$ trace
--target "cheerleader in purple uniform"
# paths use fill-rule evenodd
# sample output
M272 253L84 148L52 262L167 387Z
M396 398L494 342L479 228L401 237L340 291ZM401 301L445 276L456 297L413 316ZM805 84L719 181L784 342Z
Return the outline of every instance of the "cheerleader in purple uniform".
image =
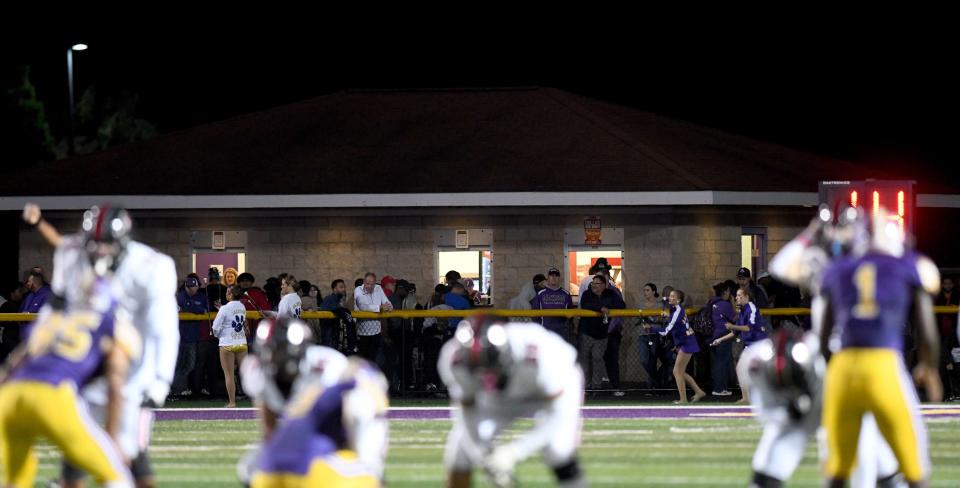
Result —
M737 324L729 323L726 326L730 333L713 341L710 346L715 346L724 341L733 339L738 333L746 349L754 344L767 338L765 323L757 307L753 301L752 293L747 289L737 289L735 300L740 309ZM735 403L749 403L749 395L746 378L737 377L741 386L742 398Z
M674 377L676 381L680 399L673 403L682 404L687 404L686 388L689 383L695 394L690 403L696 403L706 395L696 382L693 377L686 373L686 368L693 354L700 351L694 332L690 327L682 305L685 297L684 291L678 290L672 290L668 298L670 309L669 313L664 310L663 314L669 318L667 324L660 333L663 337L670 333L676 348L677 355L673 370Z

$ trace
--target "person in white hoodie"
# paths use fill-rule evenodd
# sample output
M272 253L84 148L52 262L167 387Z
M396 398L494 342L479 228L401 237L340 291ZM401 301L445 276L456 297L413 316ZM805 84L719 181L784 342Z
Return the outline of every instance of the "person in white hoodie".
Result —
M235 366L242 362L247 353L247 341L244 327L246 320L246 309L241 300L245 292L237 285L229 286L226 292L228 303L222 306L219 310L212 326L213 335L219 338L220 360L224 372L228 401L226 407L231 408L236 407L236 386L234 374Z
M538 294L535 285L531 282L523 285L517 295L511 299L508 305L509 309L514 310L531 310L531 300ZM532 317L511 317L510 320L514 322L532 322Z
M293 318L298 319L302 312L302 301L298 292L300 288L299 283L293 275L288 275L282 279L280 287L281 299L278 308L277 314L278 318Z

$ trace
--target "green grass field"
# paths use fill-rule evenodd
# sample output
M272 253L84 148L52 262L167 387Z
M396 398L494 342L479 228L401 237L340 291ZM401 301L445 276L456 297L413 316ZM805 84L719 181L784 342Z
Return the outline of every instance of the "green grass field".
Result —
M750 460L760 432L759 426L751 419L585 419L581 458L591 486L641 486L654 487L677 486L704 487L745 486L750 476ZM151 455L160 486L215 488L238 485L234 465L242 453L257 441L258 423L250 420L206 421L160 421L155 424ZM441 463L443 444L450 422L443 420L400 420L391 422L391 440L386 479L391 487L442 487L444 474ZM927 417L934 467L933 487L960 487L960 417ZM552 486L552 475L536 458L519 465L518 476L522 487ZM811 443L800 467L788 487L815 487L820 485L815 449ZM40 447L41 469L37 487L55 475L60 456L51 446ZM487 486L477 474L475 486Z

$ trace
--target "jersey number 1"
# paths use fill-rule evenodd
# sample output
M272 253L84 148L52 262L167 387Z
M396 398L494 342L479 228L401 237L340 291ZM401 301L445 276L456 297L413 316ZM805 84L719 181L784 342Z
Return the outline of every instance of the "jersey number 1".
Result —
M853 309L853 316L858 319L865 320L876 318L879 313L876 301L876 268L874 264L870 263L864 263L859 266L855 272L853 280L858 292L858 302Z

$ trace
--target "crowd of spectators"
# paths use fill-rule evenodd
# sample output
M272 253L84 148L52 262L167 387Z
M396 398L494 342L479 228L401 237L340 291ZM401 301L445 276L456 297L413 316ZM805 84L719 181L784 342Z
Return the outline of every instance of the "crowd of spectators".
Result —
M763 318L760 308L809 306L809 297L762 272L754 279L750 269L741 267L732 279L712 285L702 312L688 317L681 310L697 303L682 303L686 294L667 285L661 289L653 282L644 283L637 308L664 312L628 318L610 316L610 311L626 309L623 291L617 288L607 259L597 258L581 281L576 296L564 288L562 272L554 266L534 275L506 305L514 310L557 310L579 308L600 312L600 316L579 318L522 316L511 319L540 325L577 347L590 393L624 396L621 367L630 366L630 389L648 391L677 389L682 402L687 398L687 387L693 390L692 402L709 392L716 397L728 397L739 387L734 367L742 349L780 326L810 328L807 316ZM176 294L181 312L216 314L228 304L272 316L299 316L305 311L330 311L335 319L305 319L320 344L369 359L384 371L395 394L412 391L437 392L443 390L435 368L441 346L451 338L459 317L354 319L353 311L430 310L467 310L481 305L472 280L451 269L442 282L420 296L415 283L402 278L370 272L350 283L341 277L322 287L285 273L265 279L261 289L252 273L210 268L205 279L194 273L186 274ZM224 324L218 334L213 320L183 320L179 324L181 343L171 395L173 399L197 396L227 397L232 405L243 394L235 377L241 353L236 344L224 345ZM22 280L0 290L0 312L37 312L51 294L43 269L33 268L25 272ZM956 314L938 315L942 343L941 371L946 399L960 399L960 348L956 333ZM0 323L0 360L20 341L20 324ZM952 277L944 277L936 305L958 305L960 297ZM255 324L249 320L238 326L250 343ZM908 326L905 355L909 364L913 347Z

